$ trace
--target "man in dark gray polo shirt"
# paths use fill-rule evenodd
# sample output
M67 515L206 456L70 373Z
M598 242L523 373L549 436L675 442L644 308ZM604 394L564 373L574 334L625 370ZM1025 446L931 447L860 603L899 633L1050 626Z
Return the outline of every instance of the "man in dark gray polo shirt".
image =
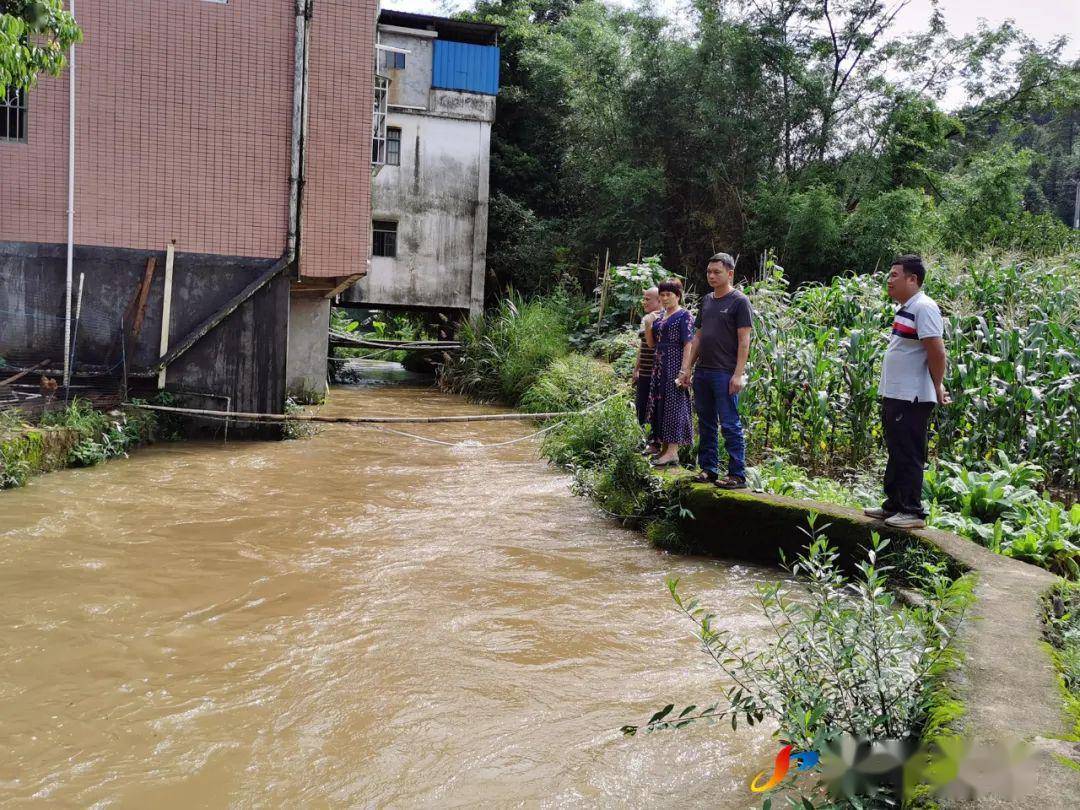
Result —
M706 276L713 293L702 298L696 324L697 331L689 350L685 353L678 384L688 386L692 376L699 429L698 461L701 472L696 480L703 483L712 482L725 489L745 488L745 441L738 410L738 396L745 385L745 369L750 347L752 310L748 297L733 287L735 262L728 253L717 253L709 259ZM718 444L718 426L723 435L728 458L728 476L718 480L719 449Z
M943 339L943 321L938 305L921 290L926 271L920 256L903 255L893 261L887 281L888 295L900 305L894 317L889 344L884 357L880 382L878 387L882 402L882 416L888 459L884 479L885 500L882 507L864 510L867 515L884 520L887 525L903 528L923 528L926 513L922 505L923 473L927 458L928 424L935 405L945 405L951 401L943 383L946 366L946 355Z

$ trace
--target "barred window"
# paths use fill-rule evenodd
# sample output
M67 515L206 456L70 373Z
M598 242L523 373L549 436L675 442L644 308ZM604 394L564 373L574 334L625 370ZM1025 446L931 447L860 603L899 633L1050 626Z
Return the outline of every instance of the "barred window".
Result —
M397 222L391 221L373 221L373 247L372 252L373 256L390 257L396 257Z
M19 142L25 142L27 138L27 125L28 111L26 90L21 88L9 87L5 95L0 97L0 141Z
M386 156L385 163L388 165L400 165L401 145L401 129L392 127L387 129L386 134Z

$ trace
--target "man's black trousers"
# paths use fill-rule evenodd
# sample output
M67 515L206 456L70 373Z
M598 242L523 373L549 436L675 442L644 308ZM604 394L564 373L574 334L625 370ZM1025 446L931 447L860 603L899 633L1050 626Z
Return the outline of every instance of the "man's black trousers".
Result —
M882 401L882 415L888 459L884 479L884 490L886 498L882 508L887 512L900 513L925 517L926 513L922 506L922 490L924 469L927 461L928 425L935 403L913 402L885 397Z

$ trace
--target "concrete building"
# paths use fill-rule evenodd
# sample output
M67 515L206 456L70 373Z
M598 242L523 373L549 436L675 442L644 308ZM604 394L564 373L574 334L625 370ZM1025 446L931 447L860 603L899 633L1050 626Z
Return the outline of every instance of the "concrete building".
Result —
M372 184L373 253L370 272L342 296L344 302L358 306L479 312L483 306L486 256L490 138L499 78L498 26L385 10L380 13L377 31L381 88L376 90L376 135L372 158L377 169Z
M75 48L75 63L58 78L44 77L29 91L9 94L0 139L3 197L0 203L0 330L0 357L49 360L51 373L68 364L64 333L71 331L72 278L83 278L82 320L106 325L76 337L80 363L71 372L93 378L124 343L127 378L154 388L165 357L164 388L206 399L200 406L280 413L288 387L324 388L330 298L366 272L370 253L370 187L377 0L270 0L261 4L192 0L147 3L128 0L80 0L76 12L85 40ZM133 307L141 310L138 336L131 329Z

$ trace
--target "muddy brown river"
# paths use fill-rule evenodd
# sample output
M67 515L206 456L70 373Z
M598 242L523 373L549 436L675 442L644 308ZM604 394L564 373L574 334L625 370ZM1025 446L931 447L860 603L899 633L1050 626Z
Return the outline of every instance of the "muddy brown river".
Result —
M625 739L617 730L665 704L707 701L721 682L668 597L664 580L674 574L720 614L724 624L748 636L767 637L752 601L755 585L777 575L769 570L656 552L638 533L618 527L569 489L569 477L540 461L534 440L491 450L467 446L518 437L534 429L523 422L409 426L408 431L467 445L437 446L390 434L334 425L305 441L162 444L95 468L57 472L0 495L0 805L7 807L760 807L746 785L753 772L769 766L778 748L766 730L710 725ZM400 381L334 389L324 413L442 415L486 410L426 387Z

